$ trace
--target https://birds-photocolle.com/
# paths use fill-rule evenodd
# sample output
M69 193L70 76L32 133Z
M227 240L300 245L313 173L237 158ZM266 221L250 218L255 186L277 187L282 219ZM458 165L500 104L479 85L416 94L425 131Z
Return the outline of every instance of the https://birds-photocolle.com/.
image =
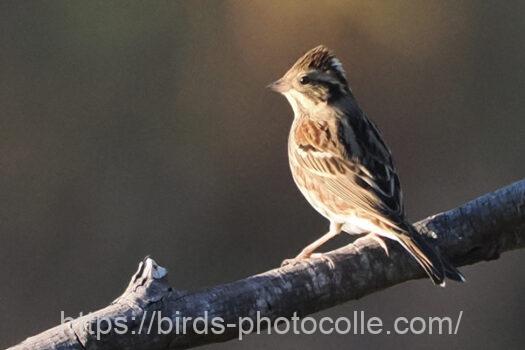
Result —
M349 86L346 74L339 59L324 46L318 46L305 53L280 79L270 85L271 89L284 95L293 109L294 117L288 140L288 150L289 162L293 178L300 191L311 205L330 222L329 231L320 238L303 249L297 257L286 260L283 264L293 264L316 255L315 250L342 231L352 234L370 234L380 242L385 238L398 242L418 263L435 284L444 286L446 278L457 281L464 281L462 274L433 247L405 218L400 183L393 164L391 153L377 128L360 108Z

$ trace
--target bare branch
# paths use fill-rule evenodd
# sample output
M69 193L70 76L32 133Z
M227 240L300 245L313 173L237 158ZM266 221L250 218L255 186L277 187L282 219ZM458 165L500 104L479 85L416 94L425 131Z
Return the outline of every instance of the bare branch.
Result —
M165 335L156 334L160 315L170 319L174 325L184 317L194 318L207 314L209 320L214 317L221 317L225 323L237 324L239 317L256 317L256 313L274 320L278 317L291 317L295 311L301 317L409 280L424 277L423 273L413 260L395 244L390 244L388 257L374 239L364 237L347 246L328 253L326 259L316 259L291 267L279 268L234 282L191 293L173 289L167 284L166 271L149 258L141 262L126 291L109 306L96 312L63 324L30 338L11 349L167 349L182 349L215 342L224 341L237 337L237 328L226 328L224 334L197 334L190 329L186 334L178 334L174 331ZM525 247L525 179L500 190L487 194L450 211L432 216L417 223L417 229L435 242L443 253L458 265L472 264L480 261L496 259L501 252ZM109 319L113 330L107 334L99 334L100 340L96 339L97 321L104 331ZM127 330L124 334L117 334L118 322L125 319ZM148 334L147 329L151 321L152 331Z

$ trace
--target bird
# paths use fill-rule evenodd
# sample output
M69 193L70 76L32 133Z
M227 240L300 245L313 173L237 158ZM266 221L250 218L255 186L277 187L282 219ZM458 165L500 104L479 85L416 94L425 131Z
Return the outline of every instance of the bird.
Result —
M320 45L306 52L280 79L269 85L271 89L283 95L291 105L294 115L288 139L288 158L293 179L302 194L313 208L329 221L329 231L321 237L303 249L295 258L284 260L283 265L294 264L323 254L314 253L319 247L342 232L353 234L369 234L378 241L388 254L384 238L400 244L418 263L435 285L444 286L446 278L460 282L466 281L464 276L406 220L400 182L395 168L390 150L384 141L378 128L367 116L359 106L347 79L347 75L340 60L327 47Z

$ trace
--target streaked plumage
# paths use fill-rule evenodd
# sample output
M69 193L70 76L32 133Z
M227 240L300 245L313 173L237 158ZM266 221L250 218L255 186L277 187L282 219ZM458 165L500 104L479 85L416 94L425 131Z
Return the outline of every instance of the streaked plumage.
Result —
M461 274L438 254L405 219L400 183L390 153L377 128L360 109L348 85L346 74L339 60L326 47L320 46L309 51L280 79L272 85L273 89L283 94L289 101L294 111L294 117L288 141L288 152L291 171L298 188L312 206L330 221L330 232L304 249L296 259L308 258L316 248L343 230L350 233L370 233L397 241L412 255L436 284L444 284L445 275L453 280L463 280Z

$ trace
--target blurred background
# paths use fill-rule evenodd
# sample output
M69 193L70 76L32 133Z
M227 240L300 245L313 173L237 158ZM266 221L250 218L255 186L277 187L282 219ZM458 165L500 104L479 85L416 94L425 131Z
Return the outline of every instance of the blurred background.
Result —
M169 270L173 287L192 290L238 279L276 267L327 230L327 222L308 205L294 185L288 170L286 143L293 112L284 98L264 89L267 84L277 78L305 51L321 43L333 48L344 63L354 91L365 111L380 127L393 152L405 192L407 212L412 221L442 211L522 178L525 174L523 151L525 131L525 4L521 1L394 1L207 1L110 2L86 1L26 2L4 1L0 2L0 239L0 349L60 323L60 311L72 316L102 308L122 292L140 260L148 253ZM499 260L463 268L469 283L438 289L426 280L412 281L315 315L350 316L354 310L364 310L366 315L382 317L386 323L398 316L456 316L460 310L464 312L458 335L383 336L267 335L205 347L211 349L277 349L405 348L520 349L525 341L524 265L525 251L506 253Z

